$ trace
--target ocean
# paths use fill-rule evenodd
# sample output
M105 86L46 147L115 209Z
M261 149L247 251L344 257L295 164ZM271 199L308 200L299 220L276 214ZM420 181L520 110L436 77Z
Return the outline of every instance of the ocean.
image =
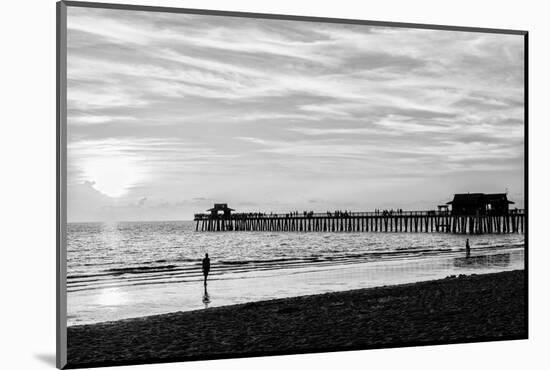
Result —
M193 221L167 222L69 223L67 238L67 267L68 325L87 324L178 311L192 310L260 300L428 280L455 274L486 273L524 268L524 234L480 235L458 235L438 233L369 233L213 232L195 232ZM211 260L208 290L204 291L200 261L208 252ZM470 258L465 258L464 246L466 238L470 239L472 254Z

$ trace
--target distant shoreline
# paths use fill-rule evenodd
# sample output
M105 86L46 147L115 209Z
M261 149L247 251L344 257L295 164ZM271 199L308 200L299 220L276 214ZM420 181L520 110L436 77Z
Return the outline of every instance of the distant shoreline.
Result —
M372 288L264 301L136 318L97 324L72 326L68 328L68 367L178 360L188 360L255 355L266 355L397 346L411 344L432 344L436 342L466 342L476 340L521 339L527 337L524 270L467 276L385 287Z

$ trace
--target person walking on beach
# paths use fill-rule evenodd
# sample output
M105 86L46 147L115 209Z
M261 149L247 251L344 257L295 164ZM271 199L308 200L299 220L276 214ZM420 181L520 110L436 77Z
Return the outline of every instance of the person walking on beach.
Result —
M207 279L210 269L210 260L208 256L208 252L207 254L206 252L205 257L202 261L202 269L204 277L204 284L206 290L207 281Z
M469 240L467 237L466 242L466 257L470 257L470 247Z

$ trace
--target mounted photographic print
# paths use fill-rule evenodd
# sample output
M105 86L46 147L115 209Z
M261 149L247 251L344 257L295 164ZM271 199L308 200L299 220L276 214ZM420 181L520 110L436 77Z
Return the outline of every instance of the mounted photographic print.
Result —
M58 366L71 368L442 344L527 338L527 90L527 32L521 31L106 4L62 2L58 4Z

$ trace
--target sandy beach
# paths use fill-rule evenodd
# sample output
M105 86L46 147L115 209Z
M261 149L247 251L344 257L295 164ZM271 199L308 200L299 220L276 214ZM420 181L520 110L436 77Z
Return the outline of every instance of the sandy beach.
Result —
M231 357L248 354L265 355L398 346L405 344L428 344L438 342L460 342L473 340L518 339L527 337L523 270L492 274L463 276L412 284L366 289L249 303L201 310L144 317L90 325L75 326L68 328L68 367L81 367L99 365Z

